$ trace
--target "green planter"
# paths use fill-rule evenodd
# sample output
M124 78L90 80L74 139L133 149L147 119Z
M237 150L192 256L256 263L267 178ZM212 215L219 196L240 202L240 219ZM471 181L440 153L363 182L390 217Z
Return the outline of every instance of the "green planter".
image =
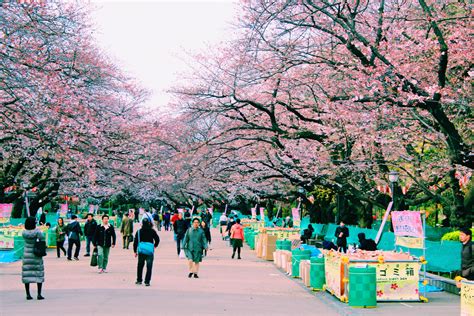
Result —
M349 267L349 293L348 300L349 306L353 307L366 308L373 308L377 306L376 277L376 267Z
M310 260L310 286L314 291L322 290L325 284L325 266L324 257L312 257Z
M300 277L299 265L301 260L310 260L311 255L311 251L309 250L294 249L292 252L292 275L295 279Z

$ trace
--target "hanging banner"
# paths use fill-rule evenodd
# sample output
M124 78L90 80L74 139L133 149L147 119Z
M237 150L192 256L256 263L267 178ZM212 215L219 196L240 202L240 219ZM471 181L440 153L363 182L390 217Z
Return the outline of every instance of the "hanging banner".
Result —
M264 209L264 207L260 207L260 220L263 221L265 220Z
M412 248L423 249L424 247L423 242L423 238L411 237L394 236L396 237L396 240L395 244L399 246L407 247L408 248Z
M376 264L377 282L377 301L419 301L419 280L420 262L399 262L401 263L392 262L390 263Z
M257 215L256 210L256 208L251 208L252 219L256 219Z
M470 316L474 315L474 281L469 281L465 279L461 281L461 311L460 315L463 316Z
M301 222L300 213L300 209L298 208L293 208L292 211L293 221L293 225L299 227Z
M0 223L3 223L8 222L11 216L12 211L13 207L13 204L7 204L3 203L5 204L0 204Z
M395 236L405 236L423 238L423 228L420 211L395 211L391 213L392 219L392 223Z

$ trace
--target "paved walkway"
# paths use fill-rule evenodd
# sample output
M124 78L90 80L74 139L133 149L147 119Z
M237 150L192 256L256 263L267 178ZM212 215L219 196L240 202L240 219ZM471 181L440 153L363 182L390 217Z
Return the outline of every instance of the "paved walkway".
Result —
M110 261L107 274L98 274L96 269L89 266L89 259L81 256L80 261L67 262L65 258L57 259L54 251L50 251L45 259L46 277L43 294L47 298L43 301L26 301L21 276L21 262L0 265L0 315L52 315L56 314L71 315L218 315L364 315L372 314L393 315L417 315L421 313L432 315L459 315L459 297L442 293L428 296L432 301L428 304L417 303L413 304L388 303L382 304L375 310L361 310L349 308L326 293L314 293L308 290L298 281L289 278L275 268L273 264L256 258L254 253L247 248L242 252L243 260L234 260L230 259L231 249L220 239L216 230L212 232L214 240L209 254L201 266L200 279L187 279L187 261L177 258L172 232L160 232L161 244L156 254L151 287L138 286L134 284L136 276L136 261L131 250L123 250L120 237L116 248L111 250ZM33 286L32 296L36 297L36 286ZM82 254L85 247L83 242Z

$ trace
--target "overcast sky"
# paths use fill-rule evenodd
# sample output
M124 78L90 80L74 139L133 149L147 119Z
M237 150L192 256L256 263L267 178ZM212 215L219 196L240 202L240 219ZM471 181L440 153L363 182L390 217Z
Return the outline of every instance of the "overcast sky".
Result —
M194 52L199 51L216 44L230 36L236 10L236 2L231 0L199 1L195 0L181 1L177 0L173 1L133 1L91 0L95 8L92 17L97 31L95 35L101 47L113 58L119 63L126 72L140 81L144 87L152 91L152 95L146 106L164 108L171 98L165 91L171 87L179 79L178 74L186 70L187 66L183 59L186 55L185 51Z

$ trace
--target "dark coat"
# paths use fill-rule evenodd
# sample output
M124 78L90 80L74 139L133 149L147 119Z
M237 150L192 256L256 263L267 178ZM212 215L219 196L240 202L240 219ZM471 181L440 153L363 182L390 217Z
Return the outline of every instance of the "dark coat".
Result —
M109 225L108 229L105 229L105 227L101 225L97 227L95 235L93 241L93 243L95 247L99 246L104 247L111 247L111 246L116 244L116 236L115 231L113 226L109 224Z
M359 244L359 249L369 251L375 251L377 250L377 246L374 240L370 239L366 239L365 234L363 233L359 233L358 235L360 246Z
M205 228L203 228L206 238L208 243L211 243L211 237L212 239L210 229L207 225Z
M43 258L35 256L33 251L35 242L37 238L41 240L45 240L43 233L37 229L33 230L24 230L22 234L25 242L24 246L24 250L22 264L22 283L44 283L44 271Z
M83 234L82 230L79 223L77 221L73 221L66 226L66 232L68 236L69 239L74 240L80 240L80 236L84 235Z
M467 243L462 245L461 262L462 277L463 277L469 280L474 280L474 259L473 255L474 251L474 245L471 240Z
M182 238L186 233L186 232L189 227L188 222L185 220L183 219L179 220L179 219L173 224L173 228L176 234Z
M91 219L93 220L89 222L88 220L87 220L84 226L84 235L88 237L94 237L98 225L95 219Z
M337 245L340 246L346 246L347 244L347 237L349 237L349 230L345 225L344 227L338 226L336 229L335 235L337 238ZM342 231L343 235L342 237L339 237L339 236Z

